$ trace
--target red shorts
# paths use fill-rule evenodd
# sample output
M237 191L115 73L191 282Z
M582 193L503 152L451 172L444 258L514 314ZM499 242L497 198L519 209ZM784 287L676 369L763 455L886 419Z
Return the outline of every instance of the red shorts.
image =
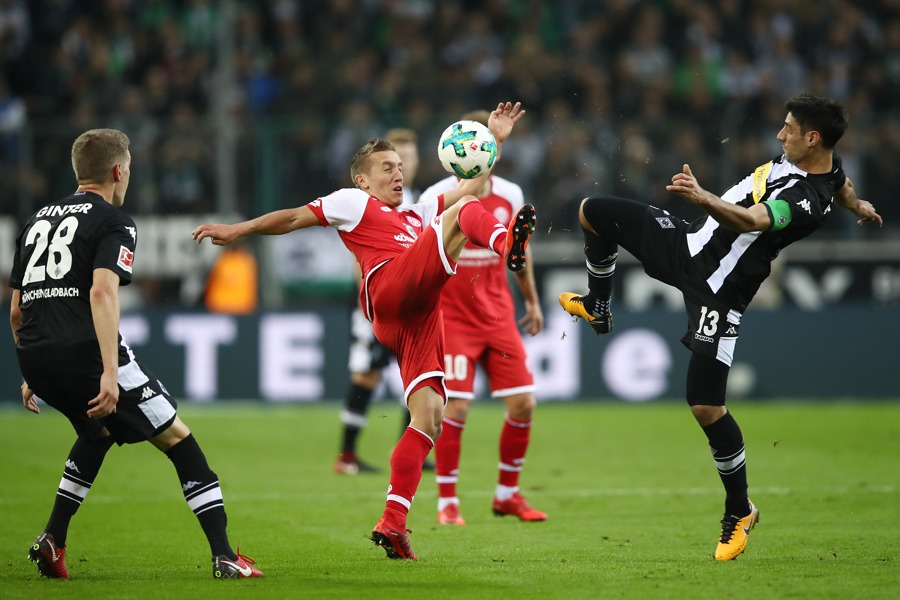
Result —
M448 395L453 398L474 399L474 380L477 365L481 365L488 379L492 397L502 398L522 393L533 393L535 389L533 376L528 366L526 350L513 315L511 314L504 327L490 330L453 326L445 328L445 383Z
M411 393L425 385L430 385L445 398L443 362L444 351L443 322L439 306L440 293L444 285L455 270L455 264L445 255L440 223L425 229L408 251L379 268L369 279L367 294L373 318L373 331L380 342L390 349L397 358L404 387L404 396L407 401Z

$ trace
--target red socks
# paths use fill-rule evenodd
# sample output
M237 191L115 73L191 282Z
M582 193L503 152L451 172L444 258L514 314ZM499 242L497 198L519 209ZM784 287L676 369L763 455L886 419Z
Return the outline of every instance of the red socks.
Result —
M506 238L508 225L499 223L495 217L483 207L480 201L470 201L461 207L458 214L458 223L461 230L473 244L480 247L493 249L498 255L503 256L506 249Z
M392 453L390 482L384 515L388 521L399 528L405 527L406 517L422 476L422 466L434 443L429 436L411 427L407 427Z
M506 415L500 438L500 446L499 485L517 488L520 472L525 461L525 457L530 440L531 420L517 421Z
M464 427L464 422L444 418L443 422L442 433L435 445L435 473L440 498L452 498L457 496L456 488L458 476L461 446L461 437Z

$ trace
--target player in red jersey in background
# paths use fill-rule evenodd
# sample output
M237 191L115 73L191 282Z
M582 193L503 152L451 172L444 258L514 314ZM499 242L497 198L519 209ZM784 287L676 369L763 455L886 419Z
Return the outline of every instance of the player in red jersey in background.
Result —
M472 194L483 184L477 179L465 180L433 202L398 209L403 201L403 175L401 159L389 141L373 139L357 152L351 163L351 177L356 187L338 190L301 207L276 211L238 224L204 224L195 229L192 236L199 243L208 237L215 245L226 245L243 236L257 234L278 235L313 226L335 227L346 247L355 255L362 272L361 304L379 340L393 352L398 360L411 422L392 453L390 482L384 512L372 531L372 542L385 548L388 558L417 559L410 546L405 522L422 474L422 465L440 433L446 397L443 366L444 346L440 291L454 273L463 247L468 241L503 256L509 269L516 271L524 267L526 246L535 224L534 207L523 206L508 225L497 221ZM519 103L500 103L490 116L489 127L500 146L524 114Z
M519 478L529 443L533 413L536 405L534 380L527 363L527 355L516 323L515 308L503 262L496 254L470 243L465 245L458 262L457 275L448 282L442 293L441 304L445 319L445 381L448 393L448 403L444 413L442 435L435 445L436 477L439 492L438 507L438 523L464 526L465 522L460 513L457 492L462 434L474 394L475 369L480 363L488 378L492 397L504 399L506 412L499 443L499 475L494 494L493 511L496 515L513 515L524 521L544 521L548 515L529 506L519 491ZM475 193L482 205L500 221L505 222L524 205L523 192L518 185L501 177L489 175ZM524 301L526 314L519 322L529 334L535 335L542 330L544 319L540 305L528 248L525 268L515 273ZM457 179L451 176L428 188L421 196L421 202L428 202L457 186ZM485 110L468 113L461 118L487 124L491 113Z

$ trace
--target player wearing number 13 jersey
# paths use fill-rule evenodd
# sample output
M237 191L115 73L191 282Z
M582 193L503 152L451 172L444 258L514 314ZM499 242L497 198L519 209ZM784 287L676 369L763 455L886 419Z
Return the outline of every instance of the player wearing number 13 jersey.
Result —
M252 560L232 550L226 532L227 517L217 475L211 470L198 443L176 413L176 402L151 372L138 360L119 334L118 288L131 282L137 236L134 221L121 210L129 184L131 159L128 136L114 129L98 129L85 132L74 141L71 160L79 186L73 195L38 210L26 223L18 237L10 283L13 289L10 317L20 368L25 380L21 388L24 408L39 414L38 397L68 417L78 436L68 455L48 523L29 549L29 556L45 578L69 578L65 557L69 523L87 496L111 445L149 441L173 461L185 499L199 520L212 552L212 571L215 578L261 577ZM141 547L125 537L119 543L122 548ZM132 552L138 565L147 563Z
M659 209L636 201L610 197L584 199L578 214L584 234L589 293L585 297L572 293L560 294L560 303L571 314L585 319L598 334L611 331L610 293L619 244L641 261L648 275L681 289L688 314L689 330L681 340L692 352L687 375L686 398L694 416L705 433L726 494L721 533L715 553L715 560L732 560L744 551L750 531L759 519L759 510L749 501L743 437L737 422L725 408L727 380L742 314L770 270L770 263L782 249L820 228L834 203L858 215L860 224L882 221L870 203L858 198L852 181L846 176L833 149L848 125L844 108L832 100L803 93L786 101L786 117L777 137L785 153L758 168L719 197L701 188L687 163L666 189L703 209L708 215L690 224L677 219Z

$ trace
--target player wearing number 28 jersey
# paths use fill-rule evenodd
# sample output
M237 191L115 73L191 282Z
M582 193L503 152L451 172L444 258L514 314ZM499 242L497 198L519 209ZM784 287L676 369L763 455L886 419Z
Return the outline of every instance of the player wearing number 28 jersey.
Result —
M24 360L22 366L32 372L22 372L26 380L40 376L51 364L55 373L77 374L102 371L102 361L91 314L90 295L94 268L106 268L117 274L122 285L128 285L132 279L132 266L136 243L136 227L130 216L92 192L80 192L42 208L28 220L17 241L15 265L10 281L11 287L21 289L22 323L18 330L18 353ZM123 367L134 359L126 345L119 343L119 366Z
M156 377L136 358L119 333L119 287L131 283L137 235L135 224L122 210L130 179L130 141L124 133L111 129L95 129L81 134L72 145L72 163L78 184L75 194L41 209L28 220L18 237L9 287L13 288L10 322L22 375L22 398L25 409L39 414L38 397L65 415L79 434L69 453L48 523L28 551L42 575L51 578L69 578L65 557L69 524L87 495L111 445L149 441L173 462L186 501L197 517L210 545L214 578L239 578L263 576L250 560L231 549L226 532L227 517L217 475L210 469L201 447L176 413L176 403ZM140 545L124 537L120 545L130 548Z

